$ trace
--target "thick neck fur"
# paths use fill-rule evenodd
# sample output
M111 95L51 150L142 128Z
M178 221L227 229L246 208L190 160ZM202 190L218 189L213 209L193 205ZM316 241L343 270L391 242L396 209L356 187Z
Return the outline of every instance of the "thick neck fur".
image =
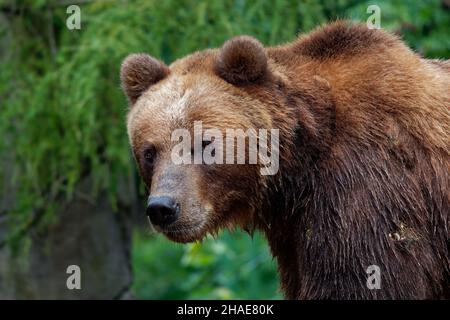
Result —
M314 32L287 46L268 49L269 56L276 71L285 82L276 100L282 102L273 116L291 113L289 120L279 119L278 126L284 129L286 120L294 130L279 142L287 148L289 155L280 158L280 173L271 180L263 209L265 218L261 227L278 262L281 286L287 299L394 299L450 298L450 193L450 153L449 74L413 53L396 38L381 31L371 31L360 25L351 27L344 23L337 23ZM368 289L366 269L373 264L380 268L381 289ZM292 127L292 117L297 123Z
M445 213L450 209L443 196L435 193L436 201L426 196L434 192L417 182L413 174L408 174L395 165L390 168L387 162L375 166L376 156L368 150L360 153L356 150L350 155L356 159L354 164L341 158L335 160L336 169L327 170L320 161L311 167L313 173L301 177L285 176L277 191L273 191L272 199L276 199L272 204L271 220L264 229L272 251L278 262L282 288L288 299L315 299L319 298L350 299L394 298L441 298L448 294L448 234L445 230ZM366 268L371 265L378 265L382 273L382 287L378 290L369 290L366 285L367 277Z
M267 220L262 226L278 264L283 292L288 299L342 299L449 298L449 197L448 155L437 147L431 152L424 143L413 137L393 119L383 125L387 129L375 137L372 132L359 135L336 122L335 109L332 100L319 100L303 89L289 92L289 107L305 108L305 112L313 116L310 120L321 126L318 131L311 131L300 117L291 141L286 143L297 150L294 158L280 163L280 176L274 177L269 187L269 202L265 204ZM366 286L369 274L365 271L372 265L380 267L382 284L380 289L370 289ZM375 114L370 121L377 121Z

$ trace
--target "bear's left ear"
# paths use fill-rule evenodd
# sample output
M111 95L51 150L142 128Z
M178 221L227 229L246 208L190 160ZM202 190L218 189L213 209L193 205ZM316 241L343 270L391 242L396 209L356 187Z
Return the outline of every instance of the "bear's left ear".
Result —
M131 54L126 57L121 66L120 76L122 87L129 100L130 104L134 104L139 97L152 85L166 77L169 73L169 68L162 62L146 54Z
M255 82L263 78L267 72L267 58L265 49L261 43L253 37L247 36L238 36L226 41L220 50L215 65L216 73L222 78L228 82L235 85L244 84Z

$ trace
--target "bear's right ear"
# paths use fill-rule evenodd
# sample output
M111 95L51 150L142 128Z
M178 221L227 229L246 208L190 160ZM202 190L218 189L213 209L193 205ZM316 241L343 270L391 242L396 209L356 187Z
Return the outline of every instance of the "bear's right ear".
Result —
M260 42L254 38L249 36L238 36L226 41L220 49L215 65L216 73L222 78L228 82L235 85L246 84L255 82L263 78L268 72L266 50Z
M132 54L126 57L121 66L120 76L122 87L129 100L130 104L134 104L144 91L154 84L166 77L169 73L169 68L162 62L146 54Z

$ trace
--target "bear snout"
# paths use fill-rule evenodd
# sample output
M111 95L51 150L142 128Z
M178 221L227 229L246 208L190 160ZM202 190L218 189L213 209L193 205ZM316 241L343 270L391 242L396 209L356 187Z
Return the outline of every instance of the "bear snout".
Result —
M167 196L149 196L147 206L146 213L152 223L160 227L166 227L175 222L178 218L180 214L180 204L171 197Z

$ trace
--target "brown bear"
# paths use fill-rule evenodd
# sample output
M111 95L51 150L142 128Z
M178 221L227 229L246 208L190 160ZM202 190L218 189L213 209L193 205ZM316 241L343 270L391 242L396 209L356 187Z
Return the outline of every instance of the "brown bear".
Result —
M285 45L267 48L250 36L239 36L226 41L221 48L200 51L176 61L170 66L145 54L131 54L121 65L121 82L130 104L127 126L132 149L144 181L150 193L147 212L156 229L178 243L196 241L223 228L236 227L263 232L278 263L282 291L287 299L450 299L450 65L448 61L423 59L407 47L398 37L381 30L372 30L361 24L338 21L319 28ZM224 163L174 163L173 150L182 141L191 146L190 138L171 139L175 130L182 128L197 139L194 126L199 121L204 129L213 128L226 135L229 128L244 129L277 129L279 133L279 168L275 174L261 174L262 163L249 163L247 155L244 163L231 165ZM190 158L200 150L205 151L216 138L210 136L187 153ZM250 149L250 134L244 136L245 150ZM214 156L216 145L209 153Z

